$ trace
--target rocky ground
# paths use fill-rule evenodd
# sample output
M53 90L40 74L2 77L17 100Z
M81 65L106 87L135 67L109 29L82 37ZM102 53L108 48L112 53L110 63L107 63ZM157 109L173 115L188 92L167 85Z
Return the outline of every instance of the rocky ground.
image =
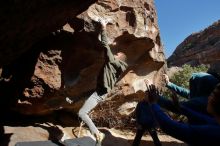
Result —
M82 126L81 130L78 130L81 128L77 127L63 127L59 125L55 125L51 123L35 123L35 125L22 125L18 126L18 125L3 126L4 133L3 137L1 141L2 146L14 146L17 142L38 141L45 141L50 140L56 143L56 141L60 140L62 137L62 140L67 139L71 139L89 136L93 138L88 130L85 126ZM106 137L104 141L103 146L131 146L134 136L134 132L130 130L122 130L111 128L112 129L104 128L100 128L100 129L104 134L105 132ZM161 141L163 146L185 146L186 144L169 136L162 133L159 133L159 138ZM141 145L139 146L152 146L154 145L150 136L146 133L144 137L142 138Z

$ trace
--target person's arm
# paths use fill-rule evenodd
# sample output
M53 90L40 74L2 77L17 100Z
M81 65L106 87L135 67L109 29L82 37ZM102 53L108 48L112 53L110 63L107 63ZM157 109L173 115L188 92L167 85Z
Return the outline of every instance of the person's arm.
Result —
M163 76L162 77L165 83L166 87L172 91L173 91L179 95L183 97L188 98L189 96L189 90L178 86L170 82L170 80L167 74L163 74Z
M187 116L188 119L192 120L198 124L218 124L216 120L213 119L215 118L210 117L210 116L199 113L191 109L186 107L187 106L180 106L181 115L182 114L186 116Z
M210 143L218 142L219 144L217 137L219 137L220 139L220 126L218 125L190 125L183 123L179 123L173 120L169 117L161 110L159 105L155 104L152 104L151 107L156 119L157 120L159 124L161 129L166 133L171 136L175 138L185 142L189 144L200 145L206 145L207 143L212 144Z
M101 33L101 42L104 49L105 53L104 52L105 57L107 60L108 61L113 64L119 68L122 68L122 72L123 71L127 68L127 64L125 62L115 59L115 58L108 44L108 42L106 32L106 26L102 24Z
M113 62L115 61L115 60L114 56L108 44L108 42L106 32L106 26L102 26L101 31L101 41L102 45L105 50L104 49L105 53L106 54L104 54L107 60L108 58L108 61Z
M178 139L186 142L187 140L189 143L192 138L192 131L188 125L181 123L179 123L175 121L170 118L161 110L159 105L155 104L152 104L151 107L156 119L159 124L161 129L166 133L169 135L174 137Z
M182 87L176 85L176 84L169 82L166 84L167 89L168 87L169 89L174 91L179 95L183 97L188 98L189 96L190 91L189 90Z

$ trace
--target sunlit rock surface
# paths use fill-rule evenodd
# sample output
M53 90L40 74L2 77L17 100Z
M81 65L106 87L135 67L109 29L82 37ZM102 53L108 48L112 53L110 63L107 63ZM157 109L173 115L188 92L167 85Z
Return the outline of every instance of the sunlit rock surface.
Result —
M77 0L52 1L31 1L25 2L20 0L15 2L10 1L5 4L0 17L3 23L0 26L0 38L1 42L0 51L0 63L2 67L1 71L0 96L3 102L3 106L8 107L21 113L30 115L35 114L45 114L54 110L67 109L74 112L80 108L90 92L94 90L96 86L96 79L103 62L103 52L98 39L99 26L95 20L100 17L108 20L107 31L108 40L114 54L120 51L126 54L129 67L116 86L109 95L112 99L117 101L113 108L118 109L128 98L131 102L135 99L131 85L136 78L147 78L156 84L160 86L161 75L164 71L165 60L158 26L157 17L153 0L146 1L144 0L108 0L104 1L100 0L93 4L94 1L88 0L84 2ZM72 98L74 103L70 104L66 101L66 97Z
M168 58L168 65L171 66L181 66L184 64L189 64L193 66L202 64L206 64L211 65L218 70L220 69L219 67L220 61L220 20L219 20L203 30L199 32L195 33L194 33L189 36L179 45L177 47L173 54Z

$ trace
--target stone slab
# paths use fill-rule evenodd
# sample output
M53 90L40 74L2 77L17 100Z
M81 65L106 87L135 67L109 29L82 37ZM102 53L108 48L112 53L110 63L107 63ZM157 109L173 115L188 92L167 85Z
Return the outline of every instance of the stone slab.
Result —
M70 139L66 140L62 143L53 141L39 141L23 142L19 142L14 146L95 146L96 143L95 140L90 137L81 137L83 138Z
M96 144L95 140L90 137L83 137L81 138L73 139L69 139L64 141L65 146L95 146Z
M55 143L51 141L31 141L29 142L19 142L14 146L61 146L57 143Z

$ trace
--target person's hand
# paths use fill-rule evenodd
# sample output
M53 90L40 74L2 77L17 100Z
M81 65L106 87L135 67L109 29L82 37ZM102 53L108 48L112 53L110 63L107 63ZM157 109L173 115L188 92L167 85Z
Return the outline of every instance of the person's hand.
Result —
M163 78L166 85L170 82L169 79L168 75L164 74L163 73Z
M104 19L100 18L99 17L98 21L101 25L102 29L106 29L106 26L108 22Z
M148 79L144 79L144 81L146 85L147 86L152 85L152 82Z
M160 95L159 91L156 87L156 86L152 84L147 87L148 89L148 99L149 103L156 103Z

